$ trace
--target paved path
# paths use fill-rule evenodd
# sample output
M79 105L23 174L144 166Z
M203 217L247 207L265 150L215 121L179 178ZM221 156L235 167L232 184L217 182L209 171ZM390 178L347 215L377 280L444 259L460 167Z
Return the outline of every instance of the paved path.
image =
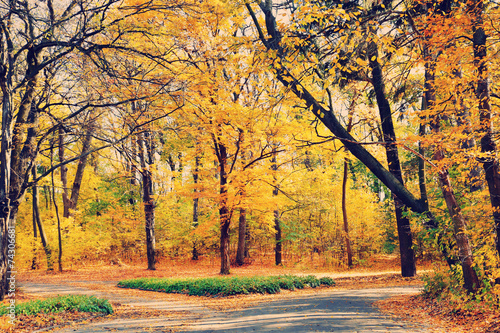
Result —
M347 333L366 332L423 333L428 331L397 322L378 312L370 303L392 296L419 292L417 287L400 287L331 291L302 296L293 296L289 299L266 302L241 310L218 312L199 306L177 302L156 300L97 291L65 284L58 285L41 283L22 283L21 288L27 293L42 295L65 294L84 294L107 298L111 301L126 305L176 311L189 311L190 315L181 318L171 317L136 319L113 319L55 331L61 333L77 332L84 333L119 332L193 332L198 333L223 332L227 333L250 332L342 332Z

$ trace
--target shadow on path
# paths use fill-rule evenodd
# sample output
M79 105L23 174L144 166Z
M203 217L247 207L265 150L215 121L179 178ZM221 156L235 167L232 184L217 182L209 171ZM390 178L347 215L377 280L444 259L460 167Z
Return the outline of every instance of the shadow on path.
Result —
M197 333L220 332L345 332L427 332L422 328L405 326L385 316L378 311L371 304L375 301L396 295L415 293L419 290L413 287L389 288L336 291L299 297L293 299L268 303L242 310L228 312L209 319L203 319L192 325L188 331Z

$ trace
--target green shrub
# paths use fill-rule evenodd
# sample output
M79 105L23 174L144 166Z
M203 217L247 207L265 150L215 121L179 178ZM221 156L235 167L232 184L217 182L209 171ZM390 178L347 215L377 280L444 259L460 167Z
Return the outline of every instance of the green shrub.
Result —
M16 305L15 310L16 314L33 315L40 313L57 313L65 311L94 312L109 314L113 313L112 305L105 299L99 299L93 296L73 295L68 295L66 296L60 296L43 300L30 301ZM0 305L0 315L4 315L8 314L9 310L8 306L4 305Z
M255 293L268 294L278 293L282 289L291 290L304 288L305 286L314 287L322 285L331 286L335 284L334 280L326 277L319 279L311 275L305 277L288 275L261 277L263 276L246 277L220 277L196 279L175 279L143 278L120 281L117 286L121 287L170 293L182 293L190 295L203 296L224 296Z

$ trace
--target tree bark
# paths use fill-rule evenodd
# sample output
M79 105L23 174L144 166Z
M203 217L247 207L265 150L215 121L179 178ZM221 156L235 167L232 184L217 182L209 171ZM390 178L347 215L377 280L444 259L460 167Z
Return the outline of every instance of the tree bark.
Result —
M53 202L55 210L55 212L57 220L58 242L58 266L59 272L63 272L62 259L63 253L62 242L62 238L61 223L58 205L57 202L55 195L55 188L54 173L52 170L51 176L52 186ZM52 161L52 151L51 153L51 163Z
M193 222L192 224L194 229L198 228L199 220L199 197L198 195L199 191L196 187L199 181L200 156L199 158L198 154L195 158L195 167L193 173L194 192L193 205ZM198 260L199 256L198 243L195 236L195 239L193 240L192 251L192 260Z
M84 138L82 147L81 156L79 160L73 183L71 191L71 195L67 203L68 207L64 211L64 217L70 217L73 210L76 210L80 191L84 173L87 163L89 155L88 152L90 151L92 138L92 133L95 129L95 120L91 120L87 127Z
M274 217L275 237L275 265L282 265L282 233L280 221L280 214L278 209L275 209L273 213ZM275 197L277 197L279 193L279 188L277 182L277 172L278 168L277 163L277 154L275 146L272 152L272 161L271 159L274 180L273 195Z
M472 132L471 116L468 107L465 105L463 97L463 89L462 84L458 84L455 89L456 98L454 99L455 105L457 125L463 127L463 132L466 136L466 138L461 140L461 148L466 151L470 151L475 148L477 144L475 138L470 135ZM466 180L466 185L468 186L471 193L484 189L480 166L475 163L469 167L469 174ZM461 69L458 68L454 70L454 76L460 80L462 77ZM470 158L475 162L472 156ZM460 62L457 66L461 66Z
M141 132L138 136L138 150L141 167L142 186L143 194L143 199L145 218L146 247L148 266L147 270L155 270L156 259L155 238L155 205L153 195L153 189L152 174L150 169L151 161L147 161L146 158L151 159L153 153L147 143L144 136Z
M345 158L343 171L342 192L342 211L343 221L344 235L346 246L347 258L347 262L349 269L353 265L351 245L349 234L349 226L347 213L346 200L347 189L348 167L348 162Z
M343 173L342 188L342 201L341 199L342 211L343 222L344 236L345 241L347 256L347 264L350 269L353 265L351 244L349 233L349 225L347 211L347 202L346 204L347 188L348 172L349 162L346 156L344 159ZM355 103L357 96L352 99L352 101L349 109L347 129L347 133L351 131L353 126L353 111ZM330 102L331 107L333 107L332 103Z
M383 80L382 71L378 59L378 45L374 42L370 42L368 49L368 56L372 74L372 83L374 88L381 120L381 125L384 138L388 167L391 174L395 176L399 183L404 186L396 139L395 132L390 105L385 94L385 86ZM403 202L398 196L394 196L395 211L398 233L401 261L401 272L403 277L413 277L416 273L416 268L411 228L409 219L405 215L406 208Z
M63 211L63 217L69 217L69 210L70 206L69 202L68 191L67 175L68 169L66 165L62 165L60 169L60 176L62 185ZM60 125L58 131L58 151L59 163L63 163L65 160L65 154L64 133L64 129L62 125Z
M446 165L438 168L438 174L441 190L454 226L454 232L459 254L459 258L462 268L464 282L464 286L469 292L474 293L479 287L479 279L473 267L473 262L472 251L467 234L467 223L456 200ZM434 83L435 81L435 61L429 51L427 45L424 45L425 75L425 92L424 97L426 101L425 105L429 108L435 107L436 95ZM431 116L431 129L434 134L439 134L440 130L440 115L435 109ZM436 161L442 161L445 157L445 153L442 147L438 145L436 148L433 156Z
M244 264L245 255L246 241L246 209L244 208L240 208L239 222L238 227L238 243L236 259L236 264L240 266Z
M227 153L227 149L223 143L215 142L216 152L219 162L220 200L219 207L220 229L220 250L221 266L220 275L226 275L230 274L229 237L229 230L231 217L227 203L228 198L227 197L228 193L227 188L228 175L226 170L228 154Z
M250 232L248 224L246 225L245 236L245 242L244 257L246 258L250 258L250 251L249 253L250 245Z
M483 135L481 138L481 152L487 156L481 159L488 187L490 198L492 208L496 234L496 251L500 257L500 165L498 159L498 154L492 126L492 116L490 100L490 90L488 80L487 55L487 50L486 46L487 36L484 29L484 21L483 16L484 8L484 4L483 0L473 0L470 5L473 16L473 39L474 61L477 72L477 77L476 96L479 102L479 117L481 129Z
M280 33L275 29L267 32L272 36L268 40L263 34L259 34L259 38L268 50L278 50L278 57L273 66L275 72L275 76L284 86L292 91L298 98L304 102L306 106L319 121L323 123L336 138L341 141L346 148L359 160L386 186L390 189L392 193L400 199L404 205L417 213L427 213L426 207L390 172L351 135L348 132L340 122L332 111L326 109L321 104L286 68L280 58L285 56L283 51L279 46L279 42L281 37ZM259 22L250 4L245 4L256 27L262 32ZM266 12L266 26L272 26L275 20L270 10ZM428 218L434 219L429 213Z
M38 186L33 184L33 212L34 218L35 228L37 227L39 232L41 241L43 246L46 257L47 267L47 271L54 271L53 264L52 250L49 245L42 223L39 208L39 201L38 199L39 195ZM36 166L32 168L32 173L34 180L36 177Z

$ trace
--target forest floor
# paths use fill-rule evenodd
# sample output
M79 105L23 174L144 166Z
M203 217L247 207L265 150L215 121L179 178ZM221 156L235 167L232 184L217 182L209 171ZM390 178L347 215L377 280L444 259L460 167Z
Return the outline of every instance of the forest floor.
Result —
M413 278L401 278L397 269L397 257L383 256L370 261L370 266L361 267L348 271L335 272L319 268L304 269L304 267L289 268L255 263L246 266L232 268L231 273L238 276L292 274L300 274L332 277L336 282L336 286L300 290L272 295L250 295L214 298L167 294L118 288L115 283L120 280L142 277L197 277L218 276L217 265L207 260L194 263L190 261L182 262L171 262L158 265L157 271L150 271L138 266L121 264L121 266L88 266L63 272L27 271L18 274L17 280L20 285L38 286L38 292L22 292L16 294L16 303L38 298L44 298L58 293L56 289L45 288L44 284L54 286L70 286L72 291L90 290L92 294L110 298L115 310L113 315L104 317L82 313L64 313L20 318L16 327L10 327L5 320L0 322L0 331L33 332L83 324L106 322L114 320L149 319L149 325L155 325L151 320L162 318L163 324L168 317L172 327L176 327L175 331L179 331L201 319L205 310L220 313L240 311L264 303L286 302L290 298L318 296L330 294L335 291L411 286L422 287L422 273ZM374 299L374 305L381 311L395 320L410 325L426 322L427 332L500 332L500 314L486 308L480 310L455 312L444 302L435 302L416 296L414 292L385 299ZM130 298L134 297L156 302L154 306L142 306L136 302L131 306ZM419 271L430 269L429 265L420 265ZM168 303L168 307L155 306ZM164 332L170 332L175 330L167 329Z

